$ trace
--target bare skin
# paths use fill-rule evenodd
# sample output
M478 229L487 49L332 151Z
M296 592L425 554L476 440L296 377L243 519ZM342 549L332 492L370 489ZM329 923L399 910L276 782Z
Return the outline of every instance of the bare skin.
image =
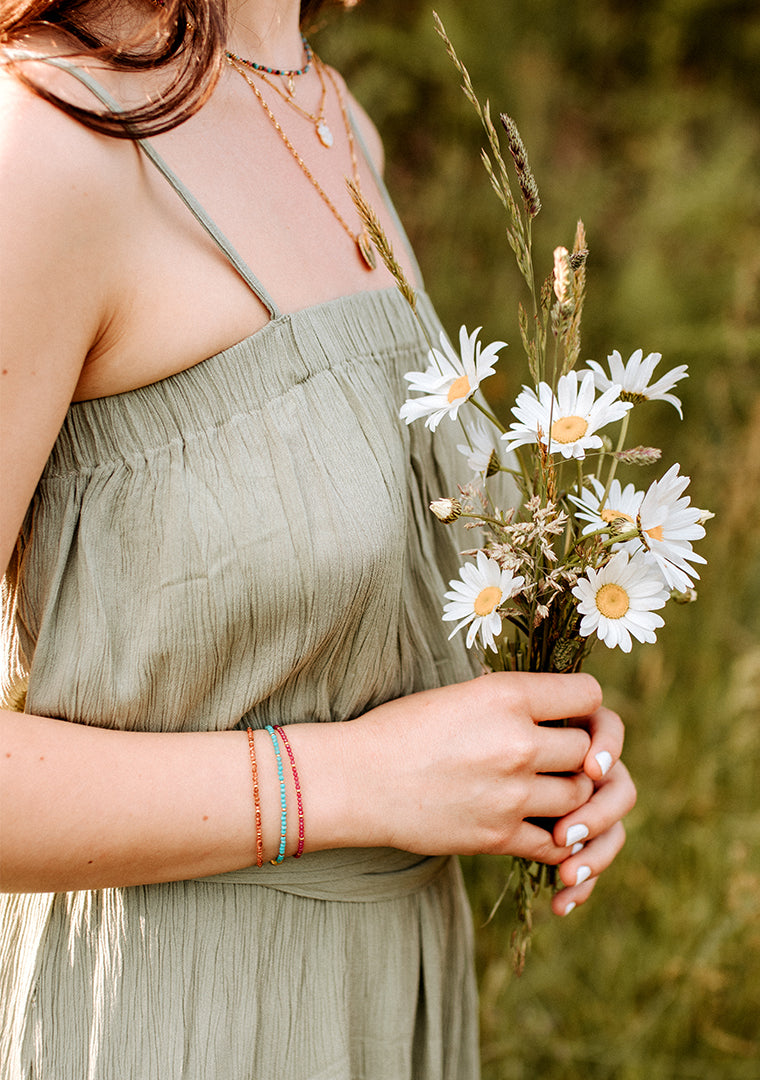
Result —
M134 145L89 132L3 75L0 79L0 228L5 256L0 264L0 361L3 509L0 525L0 564L6 565L32 494L70 402L117 393L162 379L258 331L269 314ZM560 864L567 890L553 901L557 914L586 898L625 840L621 819L632 807L636 792L620 760L624 732L618 716L603 708L598 686L589 676L501 675L391 701L349 724L290 726L308 815L307 849L390 845L423 853L509 852ZM250 774L244 733L158 734L123 733L3 712L0 790L3 890L56 891L174 880L240 868L253 862ZM260 277L282 311L290 311L359 290L393 287L385 269L365 270L351 241L298 167L243 79L230 70L198 115L154 143ZM230 49L274 66L297 66L302 58L296 0L249 0L236 6ZM267 100L296 145L314 148L309 162L347 221L356 221L343 181L352 168L344 135L331 152L321 151L310 126L271 94ZM276 778L265 740L259 739L266 855L275 854L278 826ZM127 101L149 91L148 76L120 78L102 70L96 75L118 99ZM299 102L314 111L321 89L313 72L299 83ZM58 90L89 104L89 94L69 77L45 71ZM566 843L568 827L583 823L590 832L583 851L571 856ZM382 215L382 206L367 165L359 159L362 189ZM326 119L337 137L343 130L338 101L329 94ZM381 157L380 143L368 120L355 107L372 154ZM533 815L559 818L552 837L524 820ZM569 729L541 728L536 722L558 716L578 718ZM603 778L596 755L608 752L613 765ZM579 867L589 866L590 879L575 886ZM39 805L56 808L40 820Z

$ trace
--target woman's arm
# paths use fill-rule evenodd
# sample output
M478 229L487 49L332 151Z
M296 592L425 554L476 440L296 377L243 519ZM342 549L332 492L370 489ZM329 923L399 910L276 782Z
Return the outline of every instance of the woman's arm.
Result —
M391 701L348 723L290 725L287 732L298 765L306 822L306 850L352 846L392 846L426 854L487 852L516 854L557 864L568 857L563 819L590 805L593 782L580 770L596 744L619 753L620 723L599 707L600 691L591 676L497 674ZM60 891L154 882L209 875L251 865L255 857L254 809L247 739L242 731L176 734L123 732L4 712L0 753L1 888L14 891ZM256 734L265 856L275 855L279 832L279 792L273 751L266 733ZM595 811L589 827L606 831L629 807L620 796ZM539 815L560 818L553 836L524 819ZM536 721L570 714L583 726L541 727ZM296 819L291 812L287 853L296 850ZM289 807L295 807L292 777L288 776ZM595 873L607 864L602 850ZM585 728L595 728L595 745Z
M96 136L35 97L0 69L0 234L3 246L0 261L0 462L3 497L0 525L0 568L7 566L27 507L61 425L84 364L106 334L112 332L114 284L109 270L118 261L109 229L120 194L121 165L132 148Z

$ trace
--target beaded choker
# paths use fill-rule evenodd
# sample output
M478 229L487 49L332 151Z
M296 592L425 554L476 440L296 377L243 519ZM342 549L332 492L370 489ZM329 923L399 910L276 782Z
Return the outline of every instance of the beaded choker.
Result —
M302 67L295 69L283 69L266 66L242 57L231 51L227 50L225 54L228 60L233 60L257 72L281 77L286 80L287 89L291 96L294 91L294 78L307 74L313 63L313 52L305 36L302 33L301 38L304 47L305 61Z

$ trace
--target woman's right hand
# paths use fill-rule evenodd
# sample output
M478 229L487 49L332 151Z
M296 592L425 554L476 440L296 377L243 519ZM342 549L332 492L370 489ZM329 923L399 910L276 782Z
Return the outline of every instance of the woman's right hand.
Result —
M452 686L421 692L383 704L349 724L327 725L335 738L326 738L323 724L291 728L297 756L304 764L304 801L312 806L311 821L320 821L332 836L329 842L311 834L314 846L386 846L428 854L499 853L559 864L570 854L549 832L525 819L538 817L563 818L586 804L594 792L594 782L582 769L592 747L591 727L615 760L622 744L622 727L616 717L599 731L601 692L596 680L585 674L494 673ZM335 783L326 785L317 776L322 767L335 776ZM541 721L569 719L568 727L541 727Z

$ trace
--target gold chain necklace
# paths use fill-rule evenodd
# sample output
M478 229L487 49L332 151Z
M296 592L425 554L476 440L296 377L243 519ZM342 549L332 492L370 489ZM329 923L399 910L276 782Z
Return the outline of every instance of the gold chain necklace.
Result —
M321 96L318 110L316 114L311 113L297 103L293 97L268 79L262 70L255 69L258 76L265 84L273 90L293 109L309 120L314 126L317 137L325 148L331 148L334 143L334 137L324 118L324 110L327 92L327 87L321 61L314 56L314 66L318 76L321 88Z
M246 71L236 63L235 59L227 55L227 62L240 74L250 87L285 145L305 175L344 230L355 244L366 268L373 271L377 264L374 248L364 227L358 234L353 232L330 198L308 168L303 159L286 134L258 88L248 75ZM358 164L351 124L341 92L330 72L326 67L325 72L337 95L345 127L351 158L353 183L360 191L360 184Z

